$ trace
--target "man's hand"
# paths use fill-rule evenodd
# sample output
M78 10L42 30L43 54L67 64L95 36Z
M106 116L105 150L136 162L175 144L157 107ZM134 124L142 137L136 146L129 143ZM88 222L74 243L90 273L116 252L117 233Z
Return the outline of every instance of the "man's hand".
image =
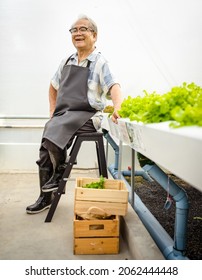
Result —
M111 116L112 121L117 124L118 123L117 119L118 121L118 117L119 119L120 117L117 111L114 111Z
M112 86L110 90L111 97L114 107L114 111L111 117L111 118L114 123L118 123L118 118L120 118L119 113L118 115L118 110L120 110L122 101L122 95L121 90L119 84L116 84Z

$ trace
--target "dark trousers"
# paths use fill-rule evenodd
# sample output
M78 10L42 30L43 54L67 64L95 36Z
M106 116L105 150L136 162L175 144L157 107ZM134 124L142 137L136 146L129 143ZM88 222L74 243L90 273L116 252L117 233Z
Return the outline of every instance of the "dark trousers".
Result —
M47 139L43 139L39 151L39 158L36 163L37 163L40 168L51 169L52 169L53 166L51 161L49 151L57 154L60 158L60 164L64 164L66 159L67 151L69 149L73 142L75 137L78 135L85 133L89 133L96 132L96 130L91 119L90 119L79 129L77 131L72 137L65 148L63 150L51 142ZM64 137L62 134L61 137Z

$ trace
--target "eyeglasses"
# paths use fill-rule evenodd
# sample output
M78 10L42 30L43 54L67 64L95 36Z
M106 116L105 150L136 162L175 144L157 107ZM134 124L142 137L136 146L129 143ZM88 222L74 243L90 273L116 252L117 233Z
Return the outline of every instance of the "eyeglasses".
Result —
M92 32L94 32L94 30L90 28L82 26L83 27L77 28L72 28L68 31L73 35L75 34L79 31L81 34L85 34L88 30Z

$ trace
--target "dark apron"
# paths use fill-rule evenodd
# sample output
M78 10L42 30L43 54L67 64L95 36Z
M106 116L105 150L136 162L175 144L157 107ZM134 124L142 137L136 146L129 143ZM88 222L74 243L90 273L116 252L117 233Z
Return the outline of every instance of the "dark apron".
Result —
M62 149L64 149L70 139L76 132L80 128L95 114L96 110L89 105L87 94L88 88L88 84L89 67L90 61L88 61L87 67L83 67L75 65L65 65L62 72L60 86L58 90L56 103L56 107L52 118L47 122L44 129L43 138L47 139Z

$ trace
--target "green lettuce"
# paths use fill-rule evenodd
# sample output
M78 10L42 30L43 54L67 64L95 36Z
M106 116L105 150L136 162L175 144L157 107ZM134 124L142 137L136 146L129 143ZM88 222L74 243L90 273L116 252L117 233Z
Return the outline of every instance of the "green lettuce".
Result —
M188 84L184 82L182 86L178 86L174 87L168 92L164 94L159 94L155 92L150 94L146 91L144 91L144 97L138 96L134 98L128 96L123 102L119 113L122 118L128 118L132 121L142 122L146 124L151 123L158 123L167 121L171 121L170 126L175 128L177 127L197 125L198 126L202 126L202 88L194 83Z

